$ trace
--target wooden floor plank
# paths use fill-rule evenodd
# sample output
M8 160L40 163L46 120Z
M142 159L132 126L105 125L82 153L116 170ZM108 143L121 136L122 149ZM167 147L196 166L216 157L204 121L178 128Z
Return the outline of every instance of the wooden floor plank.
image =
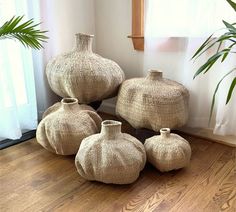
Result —
M49 152L44 149L37 143L35 139L1 150L0 155L0 212L9 211L17 212L24 211L67 211L91 212L142 211L178 211L182 212L187 211L202 212L229 211L236 212L236 191L235 148L229 147L202 139L193 137L186 135L185 137L190 143L192 150L191 162L189 166L183 169L166 173L161 173L148 163L145 168L141 173L139 179L134 183L130 185L108 185L97 182L89 182L80 177L76 170L74 163L74 156L66 157L56 155ZM127 132L143 139L151 134L147 131L137 131L131 128L128 124L124 124L123 128L123 132Z
M168 172L159 177L157 181L153 183L152 189L153 190L149 189L149 197L143 202L139 202L135 209L138 211L145 211L152 210L156 209L169 211L173 205L181 199L186 193L189 190L197 183L197 180L201 174L206 172L211 165L211 161L209 161L209 157L215 159L221 156L221 152L218 151L222 148L217 145L216 144L215 148L211 148L207 150L209 154L199 160L199 155L193 150L195 157L192 157L190 166L184 169L178 171L174 171L174 176L168 176ZM217 152L219 153L215 154Z
M236 172L235 163L234 161L234 166L227 174L222 181L219 186L216 186L216 190L214 194L213 196L212 194L210 201L206 203L204 210L208 211L213 210L215 211L221 209L219 210L224 211L229 210L236 211Z
M169 211L194 211L198 212L205 211L204 208L206 202L205 201L206 199L210 200L214 195L216 191L216 187L221 183L233 167L234 165L232 158L227 155L230 151L225 151L226 154L222 154L220 158L215 161L214 162L209 168L198 177L194 184L192 188L187 191L182 199L175 204L175 206ZM186 208L186 202L191 202L191 204L189 204Z

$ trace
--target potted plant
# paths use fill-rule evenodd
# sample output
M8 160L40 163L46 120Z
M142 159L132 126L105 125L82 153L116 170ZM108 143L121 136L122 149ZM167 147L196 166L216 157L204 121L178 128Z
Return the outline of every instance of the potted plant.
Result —
M201 74L203 74L207 73L216 62L216 61L221 60L221 63L225 61L225 60L229 54L235 54L236 52L232 51L234 46L236 45L236 26L235 28L236 23L231 24L223 20L223 22L225 26L227 31L219 37L218 38L214 37L214 33L209 36L198 49L194 55L193 55L192 59L194 58L196 59L208 50L217 46L217 51L197 70L194 76L194 78ZM220 85L223 80L231 73L236 71L236 67L227 72L218 83L216 86L213 96L211 106L209 122L210 122L212 115L215 102L216 95ZM226 101L226 105L229 102L232 96L236 83L236 77L234 77L230 85L227 96ZM236 10L236 3L230 0L226 0L234 10L235 12ZM222 45L225 41L229 41L230 45L223 49L221 49Z

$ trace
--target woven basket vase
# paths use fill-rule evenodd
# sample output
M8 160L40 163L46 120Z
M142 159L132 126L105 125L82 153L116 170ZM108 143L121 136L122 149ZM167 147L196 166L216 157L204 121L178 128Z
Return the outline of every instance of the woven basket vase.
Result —
M92 41L93 35L80 34L76 34L76 46L74 50L70 52L60 55L50 60L46 68L46 73L49 84L52 90L58 95L62 97L74 97L78 99L79 103L88 103L116 96L119 86L125 79L124 73L118 65L113 60L106 59L92 52Z
M102 126L101 133L90 136L82 141L81 145L78 152L76 156L75 163L78 171L81 176L87 180L105 182L103 183L122 184L128 184L134 182L138 178L140 171L144 168L146 160L146 155L144 147L142 143L131 135L127 134L121 132L121 122L111 120L107 120L102 122Z
M160 131L161 135L159 136L154 136L148 139L146 139L145 144L144 144L147 156L148 161L158 169L163 172L182 168L188 165L190 161L191 153L191 148L188 142L183 138L176 134L170 133L170 129L168 128L162 128Z
M100 117L92 108L86 105L79 105L77 99L73 98L65 98L59 103L57 103L49 108L44 114L42 120L39 124L37 129L36 136L38 143L42 145L46 149L57 154L64 155L71 155L76 154L79 148L81 141L86 137L99 132L102 119Z
M135 78L127 80L123 83L119 91L117 103L116 107L116 111L117 115L121 117L127 121L135 128L145 128L150 129L155 131L159 131L162 127L174 128L182 126L187 122L188 116L188 107L189 93L187 89L182 85L174 81L162 78L162 72L153 70L149 72L146 78Z

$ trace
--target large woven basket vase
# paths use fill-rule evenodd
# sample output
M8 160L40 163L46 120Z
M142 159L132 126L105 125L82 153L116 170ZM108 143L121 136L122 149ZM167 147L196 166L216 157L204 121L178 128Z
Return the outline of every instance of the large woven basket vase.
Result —
M102 119L100 117L92 108L86 105L79 105L77 99L73 98L65 98L59 103L57 103L49 108L44 114L42 120L39 124L37 129L36 136L38 143L42 145L46 149L57 154L64 155L71 155L76 154L79 148L81 141L86 137L99 132Z
M75 163L78 171L81 176L87 180L105 182L103 183L122 184L128 184L134 182L138 178L140 171L144 168L146 160L146 155L144 147L142 143L131 135L127 134L121 132L121 122L111 120L107 120L102 122L102 126L101 133L93 135L88 137L83 140L76 156Z
M127 121L135 128L145 128L150 129L155 131L159 131L162 127L174 128L183 126L187 122L188 116L188 109L189 93L187 89L182 85L176 82L162 77L162 72L153 70L149 72L146 78L135 78L127 80L123 82L120 88L116 107L116 111L117 115L121 117Z
M76 34L76 46L74 50L70 52L60 55L50 60L46 68L46 73L50 87L56 94L62 97L74 97L78 99L79 103L85 103L87 104L92 102L97 101L116 96L119 86L125 79L124 73L121 69L118 64L111 60L102 57L92 52L92 41L93 35L80 34Z
M144 144L147 155L147 157L148 161L158 169L163 172L182 168L188 166L190 161L191 153L191 148L188 142L183 138L176 134L172 133L170 133L170 129L168 128L162 128L160 131L161 135L154 136L150 138L146 139L145 144Z

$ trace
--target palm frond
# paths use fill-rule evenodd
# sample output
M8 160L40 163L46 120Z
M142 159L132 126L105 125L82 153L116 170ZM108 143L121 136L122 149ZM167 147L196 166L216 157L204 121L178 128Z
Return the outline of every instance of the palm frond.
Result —
M42 23L34 24L33 18L25 22L21 23L23 18L23 16L19 16L15 17L15 16L8 21L3 24L0 28L0 39L16 39L22 43L25 47L29 47L35 49L39 49L43 48L42 43L47 41L48 37L44 34L48 31L42 31L38 29L35 28L41 24Z
M210 112L209 123L207 124L211 124L210 123L212 116L215 103L215 101L216 95L220 85L225 78L230 74L235 71L236 71L236 68L234 68L224 75L218 83L215 89L212 100ZM231 85L229 90L227 99L226 104L228 103L228 102L231 97L233 90L234 87L236 82L236 78L235 77Z
M199 74L208 72L208 71L217 61L223 54L224 57L224 55L229 53L232 50L229 48L225 48L227 49L223 49L222 51L217 52L207 60L207 62L202 65L196 72L193 78L196 78Z
M235 11L236 11L236 3L235 3L231 0L226 0Z
M236 76L232 81L231 85L229 89L227 97L226 103L227 105L230 100L232 96L233 91L236 85Z

